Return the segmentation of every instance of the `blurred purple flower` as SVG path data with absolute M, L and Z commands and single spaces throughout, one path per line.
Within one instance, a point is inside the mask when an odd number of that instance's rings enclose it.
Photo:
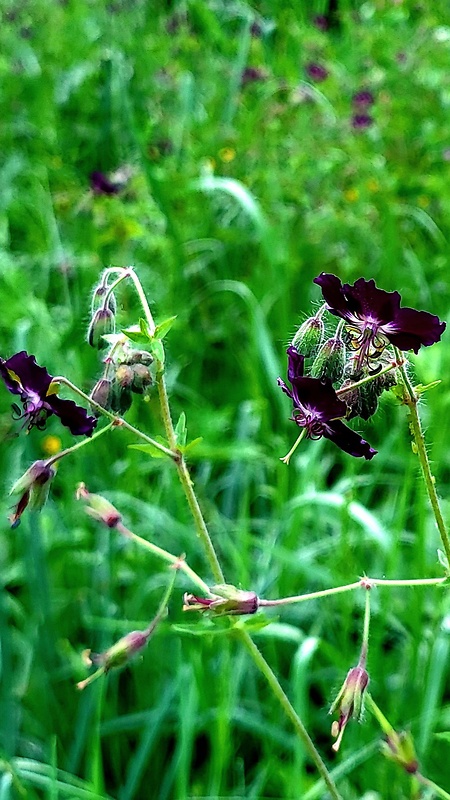
M 59 417 L 62 424 L 69 428 L 72 434 L 91 436 L 97 423 L 96 419 L 88 415 L 87 411 L 72 401 L 59 398 L 56 393 L 58 387 L 45 368 L 38 366 L 34 356 L 29 354 L 25 351 L 21 351 L 7 360 L 0 359 L 0 374 L 8 390 L 12 393 L 20 396 L 23 410 L 14 402 L 13 409 L 16 419 L 24 419 L 24 427 L 29 431 L 35 426 L 40 430 L 44 430 L 48 417 L 54 414 Z
M 293 401 L 293 419 L 299 427 L 306 429 L 306 436 L 311 439 L 318 439 L 324 437 L 332 441 L 345 452 L 355 457 L 363 457 L 367 460 L 373 458 L 377 451 L 372 448 L 362 437 L 343 423 L 341 419 L 346 417 L 347 409 L 346 403 L 339 399 L 329 379 L 321 380 L 309 377 L 303 377 L 304 357 L 292 346 L 287 349 L 288 359 L 288 381 L 292 384 L 290 389 L 279 377 L 278 384 L 281 388 Z
M 361 110 L 369 108 L 374 102 L 374 98 L 373 93 L 366 89 L 362 89 L 354 94 L 352 100 L 353 105 L 356 109 Z
M 373 119 L 370 115 L 363 113 L 357 113 L 352 116 L 351 125 L 356 130 L 365 130 L 369 128 L 373 123 Z
M 429 346 L 440 340 L 447 324 L 440 321 L 438 317 L 425 311 L 420 311 L 407 307 L 400 308 L 401 297 L 398 292 L 387 292 L 376 287 L 374 279 L 367 281 L 363 278 L 358 279 L 353 285 L 343 284 L 339 278 L 332 274 L 322 273 L 313 281 L 321 287 L 323 296 L 330 312 L 346 321 L 354 350 L 359 350 L 366 359 L 372 359 L 379 356 L 388 343 L 404 351 L 412 350 L 417 353 L 421 345 Z
M 311 62 L 306 65 L 305 69 L 307 76 L 313 81 L 318 83 L 323 81 L 327 78 L 329 73 L 325 67 L 319 64 Z
M 248 66 L 244 69 L 241 75 L 241 85 L 244 86 L 251 83 L 262 81 L 266 79 L 266 73 L 261 68 Z
M 320 31 L 325 32 L 329 30 L 330 26 L 329 20 L 327 16 L 323 14 L 315 15 L 312 21 L 313 25 Z
M 100 171 L 93 171 L 90 175 L 90 184 L 91 188 L 95 194 L 113 195 L 118 193 L 121 187 L 120 184 L 111 181 L 105 174 Z

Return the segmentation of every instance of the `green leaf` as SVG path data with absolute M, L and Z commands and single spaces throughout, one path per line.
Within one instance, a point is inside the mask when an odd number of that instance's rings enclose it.
M 425 385 L 421 384 L 416 385 L 414 388 L 415 393 L 420 396 L 422 394 L 430 389 L 434 388 L 439 385 L 442 381 L 440 380 L 435 380 Z
M 175 314 L 175 316 L 170 317 L 165 320 L 157 325 L 154 333 L 154 337 L 158 339 L 163 339 L 170 330 L 174 322 L 177 318 Z
M 436 733 L 435 732 L 434 737 L 441 740 L 446 741 L 450 744 L 450 731 L 444 731 L 446 732 L 442 732 Z
M 148 347 L 149 341 L 149 337 L 141 332 L 140 330 L 136 330 L 136 326 L 133 326 L 127 329 L 123 329 L 121 332 L 130 340 L 135 343 L 140 344 L 146 344 Z
M 187 434 L 186 421 L 186 416 L 184 412 L 182 412 L 178 420 L 175 428 L 176 442 L 178 447 L 184 447 L 186 443 Z
M 165 354 L 163 345 L 160 339 L 153 338 L 150 342 L 149 350 L 154 357 L 157 362 L 163 367 L 165 360 Z
M 230 627 L 224 628 L 220 628 L 216 627 L 212 620 L 204 619 L 197 624 L 175 624 L 171 626 L 172 629 L 180 633 L 195 636 L 218 636 L 229 635 L 234 630 Z
M 154 445 L 150 443 L 145 444 L 134 444 L 128 445 L 129 448 L 141 451 L 155 458 L 166 458 L 166 454 L 165 454 Z M 168 448 L 169 448 L 168 443 L 161 438 L 161 440 L 158 436 L 158 442 Z
M 197 437 L 186 445 L 182 446 L 179 445 L 179 450 L 184 454 L 188 453 L 188 452 L 199 444 L 203 441 L 203 437 Z
M 153 338 L 149 330 L 148 324 L 146 320 L 144 318 L 140 318 L 139 321 L 139 327 L 141 334 L 145 336 L 148 340 L 149 339 Z

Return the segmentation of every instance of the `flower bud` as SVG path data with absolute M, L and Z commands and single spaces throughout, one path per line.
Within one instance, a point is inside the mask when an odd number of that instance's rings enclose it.
M 322 379 L 329 378 L 333 384 L 340 380 L 344 371 L 345 361 L 345 343 L 339 335 L 335 335 L 324 343 L 313 363 L 311 370 L 311 377 Z
M 103 666 L 106 672 L 113 668 L 122 666 L 145 647 L 148 641 L 148 634 L 144 631 L 137 631 L 132 631 L 121 638 L 103 653 L 98 654 L 90 653 L 88 658 L 93 665 Z
M 90 398 L 99 405 L 107 410 L 110 410 L 111 406 L 112 381 L 102 377 L 94 386 L 90 394 Z M 100 414 L 100 412 L 92 406 L 91 407 L 92 412 L 97 418 Z
M 413 739 L 411 733 L 405 731 L 398 733 L 393 730 L 387 735 L 383 748 L 383 754 L 388 758 L 394 761 L 409 774 L 415 774 L 419 768 L 419 764 L 416 755 Z
M 103 337 L 103 335 L 114 333 L 115 327 L 115 318 L 113 312 L 107 307 L 102 307 L 97 310 L 92 318 L 88 329 L 87 338 L 89 345 L 100 350 L 107 345 Z
M 85 511 L 96 520 L 101 522 L 110 528 L 116 527 L 121 521 L 121 515 L 117 510 L 110 502 L 100 495 L 91 493 L 87 490 L 84 483 L 80 483 L 77 488 L 76 498 L 84 500 L 86 503 Z
M 137 363 L 132 366 L 133 377 L 133 381 L 131 387 L 132 391 L 138 394 L 142 394 L 146 388 L 150 386 L 152 382 L 152 377 L 148 367 L 141 363 Z
M 154 360 L 152 355 L 148 351 L 142 350 L 133 350 L 128 357 L 125 363 L 132 365 L 135 364 L 142 364 L 146 366 L 150 366 Z
M 131 387 L 134 379 L 134 375 L 133 368 L 125 364 L 120 364 L 117 368 L 115 374 L 115 380 L 118 385 L 122 388 L 126 388 Z
M 112 389 L 110 398 L 111 408 L 112 411 L 120 415 L 124 415 L 129 409 L 132 403 L 132 394 L 129 386 L 122 386 L 115 380 L 112 385 Z
M 104 300 L 108 292 L 108 287 L 101 283 L 95 288 L 93 292 L 91 306 L 91 311 L 93 315 L 98 309 L 104 305 Z M 117 304 L 116 299 L 114 293 L 109 293 L 107 303 L 107 307 L 115 316 L 117 309 Z
M 46 461 L 38 460 L 19 478 L 10 490 L 10 494 L 14 494 L 21 493 L 21 496 L 10 519 L 12 528 L 17 527 L 20 523 L 21 515 L 28 506 L 32 509 L 40 511 L 45 504 L 47 500 L 51 482 L 56 472 L 54 468 L 48 465 Z
M 294 336 L 291 343 L 301 354 L 307 358 L 315 356 L 318 351 L 324 336 L 324 324 L 320 315 L 316 315 L 304 321 Z
M 369 676 L 366 670 L 363 666 L 359 665 L 349 670 L 349 671 L 342 687 L 336 699 L 333 703 L 330 709 L 330 714 L 339 711 L 339 719 L 334 721 L 332 725 L 331 732 L 336 740 L 332 747 L 336 752 L 339 749 L 345 728 L 348 722 L 351 717 L 358 720 L 362 717 L 364 693 L 369 681 Z
M 185 593 L 183 600 L 184 601 L 183 610 L 186 611 L 191 610 L 203 612 L 209 611 L 218 616 L 229 615 L 254 614 L 258 610 L 259 602 L 257 595 L 253 592 L 240 590 L 231 585 L 222 584 L 213 586 L 211 590 L 212 596 L 206 598 L 187 593 Z

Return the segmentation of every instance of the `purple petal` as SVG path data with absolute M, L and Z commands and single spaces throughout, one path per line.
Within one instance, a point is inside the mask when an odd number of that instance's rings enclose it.
M 34 355 L 30 355 L 25 351 L 21 351 L 7 360 L 0 360 L 0 373 L 9 391 L 15 394 L 21 394 L 24 388 L 32 391 L 36 393 L 43 399 L 44 399 L 52 378 L 45 368 L 37 365 Z M 20 384 L 9 374 L 8 369 L 16 374 L 20 380 Z
M 339 447 L 345 452 L 355 457 L 363 457 L 367 460 L 372 459 L 377 452 L 362 437 L 339 420 L 335 420 L 327 425 L 329 431 L 325 430 L 323 435 Z
M 292 392 L 281 378 L 277 378 L 277 383 L 285 394 L 291 399 L 293 399 L 293 395 Z
M 322 273 L 315 278 L 313 282 L 321 287 L 324 300 L 327 304 L 331 312 L 341 317 L 345 318 L 348 313 L 347 304 L 342 289 L 342 282 L 338 277 L 332 274 Z
M 335 275 L 323 273 L 313 280 L 322 288 L 323 296 L 332 313 L 345 319 L 349 319 L 354 315 L 366 319 L 371 319 L 381 325 L 392 321 L 396 316 L 399 309 L 401 298 L 398 292 L 387 292 L 377 288 L 373 279 L 368 281 L 363 278 L 358 279 L 353 286 L 346 284 L 342 285 L 341 281 Z
M 322 381 L 316 378 L 306 377 L 302 377 L 297 379 L 293 385 L 293 395 L 294 403 L 315 411 L 319 414 L 322 422 L 323 422 L 346 416 L 347 408 L 346 403 L 339 399 L 330 381 Z
M 304 373 L 304 356 L 298 352 L 294 346 L 290 346 L 287 350 L 288 360 L 288 380 L 292 383 L 298 378 L 303 377 Z
M 91 436 L 97 424 L 97 420 L 92 416 L 88 415 L 87 411 L 71 400 L 62 399 L 53 394 L 46 397 L 46 402 L 54 413 L 59 417 L 62 424 L 69 428 L 72 434 Z
M 398 310 L 389 331 L 384 332 L 390 342 L 401 350 L 412 350 L 417 354 L 421 345 L 429 346 L 439 341 L 446 327 L 446 323 L 440 321 L 438 317 L 425 311 L 419 311 L 406 307 Z M 397 330 L 391 332 L 392 327 Z

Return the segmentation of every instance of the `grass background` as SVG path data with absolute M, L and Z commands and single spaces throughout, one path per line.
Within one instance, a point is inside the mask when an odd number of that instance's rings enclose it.
M 0 75 L 3 114 L 0 130 L 0 339 L 3 358 L 25 347 L 54 375 L 63 373 L 88 391 L 100 373 L 97 355 L 84 343 L 91 291 L 103 266 L 135 264 L 158 321 L 177 313 L 177 323 L 167 338 L 169 387 L 175 416 L 186 411 L 190 438 L 205 438 L 191 462 L 196 487 L 228 580 L 270 598 L 334 586 L 364 574 L 402 578 L 440 576 L 436 553 L 438 538 L 411 448 L 405 411 L 386 395 L 377 416 L 358 428 L 380 452 L 370 464 L 350 459 L 326 441 L 304 443 L 287 468 L 278 461 L 297 435 L 275 377 L 285 372 L 285 345 L 320 294 L 311 279 L 324 270 L 348 280 L 374 277 L 382 288 L 401 291 L 404 303 L 449 317 L 450 13 L 447 2 L 338 2 L 339 25 L 324 33 L 311 23 L 325 3 L 203 1 L 167 2 L 2 1 Z M 314 800 L 325 796 L 314 771 L 264 683 L 221 622 L 207 624 L 181 614 L 181 575 L 167 621 L 161 624 L 142 659 L 78 695 L 73 685 L 86 675 L 80 653 L 86 646 L 100 652 L 128 630 L 145 625 L 155 612 L 168 579 L 160 563 L 91 523 L 73 499 L 80 479 L 118 504 L 132 530 L 176 553 L 187 552 L 190 564 L 210 580 L 173 468 L 127 448 L 134 438 L 118 430 L 62 463 L 45 510 L 10 532 L 7 521 L 10 483 L 44 452 L 51 434 L 68 446 L 73 438 L 52 418 L 46 434 L 19 435 L 10 415 L 10 395 L 0 395 L 2 490 L 1 576 L 0 797 L 183 800 L 189 798 L 273 798 Z M 331 757 L 328 707 L 358 654 L 364 598 L 352 593 L 267 614 L 272 623 L 254 636 L 336 775 L 344 798 L 416 798 L 411 780 L 378 753 L 379 731 L 372 719 L 348 727 L 339 757 Z M 373 697 L 397 729 L 412 728 L 424 773 L 450 791 L 448 731 L 450 727 L 449 647 L 450 617 L 446 592 L 428 589 L 374 591 L 369 667 Z M 422 409 L 433 467 L 448 519 L 450 350 L 445 340 L 413 359 L 421 383 L 442 377 L 442 385 L 425 396 Z M 91 170 L 109 171 L 131 164 L 134 175 L 119 196 L 95 196 L 88 187 Z M 352 129 L 352 94 L 364 87 L 374 92 L 373 125 L 363 132 Z M 155 397 L 135 404 L 127 417 L 152 435 L 162 432 Z M 120 296 L 120 322 L 133 323 L 139 308 L 130 287 Z M 330 74 L 322 83 L 311 83 L 305 69 L 310 62 L 323 64 Z M 241 85 L 245 67 L 258 69 L 260 80 Z

